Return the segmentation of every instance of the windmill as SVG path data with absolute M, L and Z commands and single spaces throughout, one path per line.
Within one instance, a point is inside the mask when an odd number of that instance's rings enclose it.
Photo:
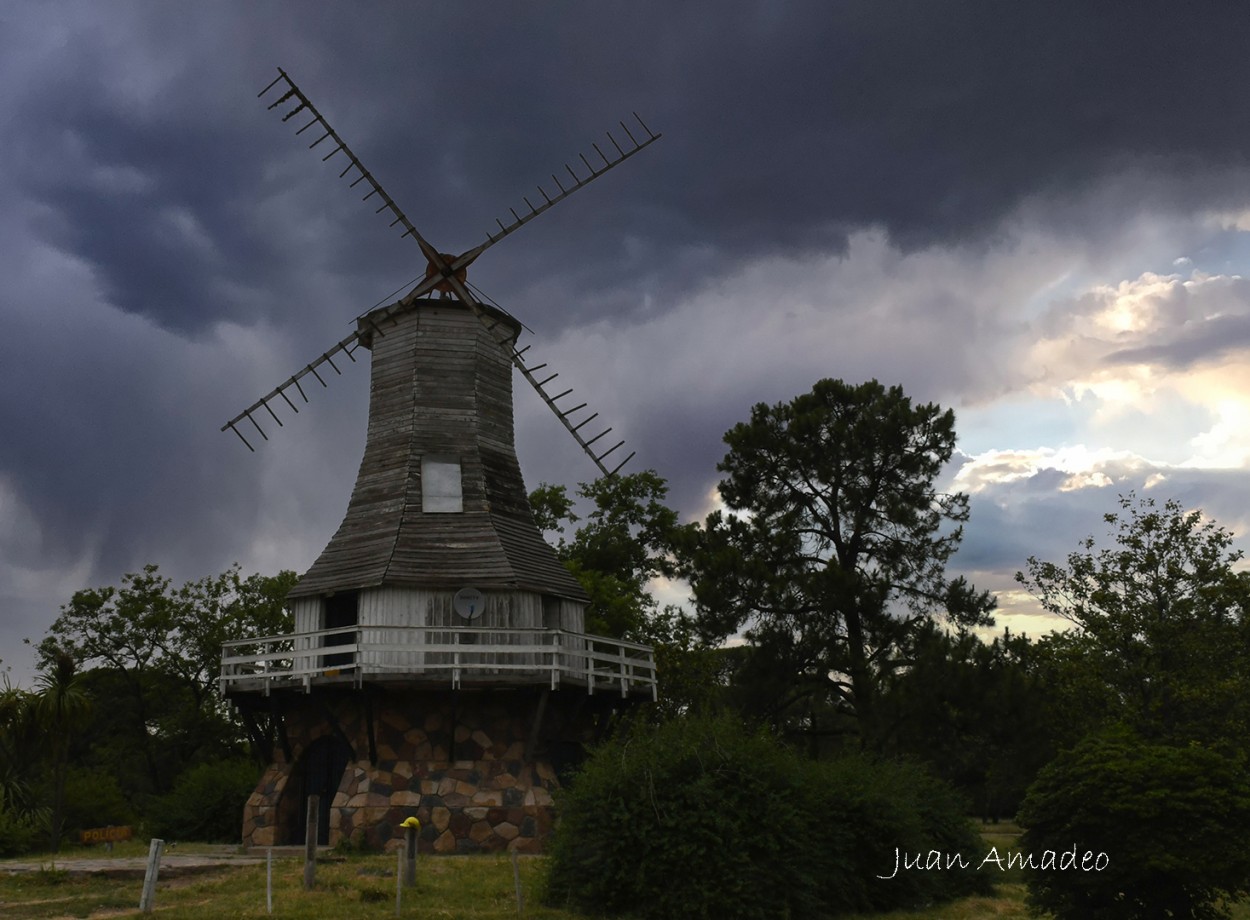
M 310 120 L 295 132 L 297 136 L 315 128 L 310 150 L 328 141 L 333 145 L 322 158 L 324 163 L 342 153 L 347 162 L 338 178 L 351 178 L 350 187 L 365 183 L 368 190 L 361 201 L 380 200 L 376 213 L 391 217 L 390 227 L 402 226 L 403 237 L 415 240 L 427 262 L 424 278 L 401 299 L 379 311 L 356 317 L 367 322 L 222 426 L 222 431 L 232 430 L 250 450 L 255 450 L 237 426 L 246 419 L 265 440 L 269 438 L 254 416 L 263 408 L 279 427 L 283 423 L 273 408 L 279 397 L 292 412 L 300 411 L 287 392 L 293 389 L 304 402 L 309 402 L 300 381 L 311 374 L 323 387 L 327 385 L 317 369 L 325 364 L 341 375 L 333 357 L 341 353 L 354 362 L 354 351 L 365 343 L 369 333 L 383 334 L 378 326 L 408 308 L 414 301 L 434 291 L 453 295 L 492 331 L 500 324 L 492 320 L 467 286 L 467 269 L 487 249 L 660 138 L 634 113 L 643 140 L 639 140 L 624 121 L 619 122 L 626 143 L 624 148 L 610 132 L 606 132 L 612 154 L 605 154 L 597 142 L 591 145 L 602 165 L 596 165 L 583 154 L 579 155 L 585 176 L 564 163 L 567 179 L 551 174 L 556 193 L 550 194 L 539 184 L 537 190 L 542 199 L 536 206 L 524 195 L 526 211 L 521 214 L 510 208 L 512 220 L 506 225 L 496 217 L 498 232 L 489 232 L 485 241 L 458 256 L 440 252 L 429 243 L 289 76 L 279 67 L 279 76 L 257 96 L 263 98 L 282 84 L 287 89 L 269 106 L 270 110 L 294 100 L 297 104 L 282 117 L 284 122 L 305 112 Z M 526 349 L 509 349 L 509 358 L 604 475 L 613 475 L 633 457 L 632 453 L 610 470 L 603 460 L 625 443 L 620 441 L 598 454 L 594 445 L 611 431 L 611 427 L 588 439 L 580 431 L 597 417 L 597 412 L 574 423 L 574 414 L 586 408 L 585 403 L 563 409 L 558 402 L 573 393 L 571 387 L 552 396 L 546 388 L 559 374 L 551 373 L 539 379 L 539 373 L 547 369 L 547 364 L 529 365 L 525 358 Z M 511 337 L 504 331 L 497 339 L 504 346 Z
M 623 442 L 601 449 L 609 428 L 587 438 L 585 404 L 563 407 L 572 389 L 550 392 L 555 375 L 515 346 L 522 325 L 505 311 L 474 296 L 466 269 L 490 247 L 658 139 L 637 115 L 590 158 L 545 189 L 480 244 L 456 256 L 430 244 L 290 77 L 283 70 L 258 96 L 277 96 L 268 109 L 290 106 L 282 121 L 304 115 L 297 136 L 312 131 L 310 148 L 347 161 L 339 174 L 416 242 L 426 263 L 422 279 L 398 301 L 359 315 L 354 331 L 224 425 L 255 451 L 244 431 L 269 439 L 258 418 L 282 425 L 280 414 L 308 401 L 305 387 L 363 347 L 372 352 L 369 422 L 362 462 L 343 523 L 287 598 L 294 615 L 294 633 L 225 644 L 221 684 L 271 763 L 244 809 L 243 842 L 254 845 L 301 842 L 307 799 L 318 797 L 320 843 L 352 839 L 384 844 L 401 821 L 415 814 L 423 823 L 421 847 L 444 853 L 509 847 L 536 852 L 552 822 L 551 796 L 561 768 L 622 704 L 655 696 L 654 659 L 647 646 L 585 634 L 586 594 L 545 542 L 532 517 L 514 447 L 511 387 L 513 366 L 533 386 L 603 475 L 614 475 L 633 455 L 610 467 L 605 461 Z

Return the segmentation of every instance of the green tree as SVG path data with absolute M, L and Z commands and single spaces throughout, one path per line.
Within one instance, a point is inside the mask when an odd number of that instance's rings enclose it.
M 67 773 L 64 789 L 64 834 L 70 834 L 74 831 L 110 825 L 122 826 L 135 824 L 139 819 L 139 814 L 126 795 L 115 773 L 96 766 L 84 766 L 73 763 Z
M 38 746 L 41 735 L 34 716 L 35 703 L 33 694 L 9 683 L 6 675 L 0 691 L 0 806 L 9 811 L 25 816 L 30 814 L 37 804 L 32 784 L 38 761 L 30 755 Z
M 760 681 L 752 696 L 766 718 L 812 736 L 841 731 L 847 718 L 865 745 L 876 746 L 879 736 L 874 704 L 881 679 L 898 665 L 911 638 L 927 619 L 941 614 L 958 627 L 990 624 L 993 601 L 961 580 L 947 578 L 945 568 L 960 541 L 969 506 L 965 495 L 940 493 L 934 483 L 955 449 L 954 414 L 933 404 L 914 405 L 898 386 L 887 389 L 874 380 L 858 386 L 824 379 L 789 403 L 755 405 L 749 419 L 724 435 L 729 451 L 721 464 L 720 496 L 730 513 L 714 512 L 689 550 L 689 568 L 702 631 L 710 639 L 723 639 L 743 629 L 755 652 L 741 675 Z
M 656 578 L 675 578 L 679 573 L 678 553 L 690 543 L 693 526 L 680 524 L 678 514 L 666 504 L 668 489 L 666 481 L 652 470 L 605 478 L 578 486 L 578 496 L 594 507 L 584 520 L 575 513 L 576 503 L 564 487 L 542 484 L 528 496 L 540 529 L 558 535 L 557 554 L 591 597 L 586 616 L 587 632 L 648 643 L 654 647 L 660 684 L 658 703 L 647 708 L 648 717 L 656 722 L 719 705 L 727 662 L 721 651 L 703 642 L 687 612 L 672 604 L 660 609 L 650 587 Z M 570 540 L 564 536 L 566 526 L 579 524 Z
M 1063 566 L 1029 557 L 1028 572 L 1016 576 L 1047 610 L 1072 622 L 1074 629 L 1044 642 L 1059 692 L 1072 707 L 1098 717 L 1081 725 L 1086 731 L 1108 722 L 1122 722 L 1148 738 L 1177 741 L 1244 739 L 1250 724 L 1250 697 L 1246 674 L 1250 665 L 1250 574 L 1235 569 L 1243 553 L 1233 547 L 1233 535 L 1196 511 L 1187 511 L 1173 499 L 1162 504 L 1130 494 L 1120 498 L 1120 512 L 1104 515 L 1115 546 L 1098 549 L 1093 536 L 1084 540 Z
M 680 524 L 677 513 L 666 505 L 667 481 L 651 470 L 578 484 L 578 495 L 594 506 L 583 522 L 574 512 L 576 502 L 568 496 L 565 487 L 542 484 L 529 495 L 537 523 L 544 531 L 560 533 L 555 552 L 591 596 L 586 615 L 586 631 L 603 636 L 649 641 L 649 624 L 658 608 L 649 586 L 653 579 L 676 576 L 678 568 L 673 555 L 681 533 L 689 528 Z M 582 521 L 571 540 L 563 537 L 564 525 Z
M 884 751 L 915 760 L 965 794 L 987 821 L 1014 815 L 1026 791 L 1040 769 L 1055 755 L 1055 740 L 1049 720 L 1051 698 L 1033 641 L 1007 631 L 987 643 L 971 632 L 950 632 L 931 622 L 917 633 L 902 666 L 885 677 L 879 703 Z
M 1029 905 L 1063 920 L 1083 920 L 1094 917 L 1110 920 L 1150 920 L 1167 917 L 1206 920 L 1227 917 L 1226 899 L 1240 899 L 1250 892 L 1250 785 L 1244 760 L 1197 745 L 1161 745 L 1119 730 L 1090 736 L 1048 765 L 1030 790 L 1018 818 L 1025 829 L 1019 850 L 1036 858 L 1041 867 L 1027 875 Z M 1064 867 L 1063 854 L 1074 852 L 1074 866 Z M 1047 868 L 1043 862 L 1048 851 L 1055 854 L 1055 864 Z
M 152 830 L 156 835 L 178 839 L 225 843 L 239 841 L 242 805 L 256 786 L 261 771 L 253 761 L 246 759 L 204 761 L 191 766 L 180 775 L 172 790 L 158 801 L 153 809 Z
M 156 669 L 166 637 L 174 630 L 168 579 L 158 576 L 157 565 L 148 565 L 142 572 L 124 575 L 121 589 L 111 586 L 77 591 L 51 626 L 48 635 L 38 647 L 42 666 L 47 669 L 61 653 L 70 655 L 79 666 L 94 665 L 110 670 L 122 679 L 124 696 L 135 706 L 134 736 L 140 741 L 141 763 L 153 786 L 160 784 L 154 740 L 149 729 L 153 723 L 149 711 L 153 704 L 150 673 Z
M 167 791 L 179 771 L 193 760 L 240 747 L 244 734 L 217 688 L 222 641 L 286 632 L 290 618 L 281 604 L 296 576 L 288 571 L 273 577 L 254 575 L 244 578 L 236 564 L 221 575 L 190 582 L 177 589 L 151 565 L 122 577 L 121 585 L 79 590 L 64 607 L 38 649 L 45 668 L 65 653 L 81 668 L 91 668 L 82 676 L 90 692 L 106 702 L 93 729 L 94 755 L 112 769 L 128 768 L 122 782 L 134 794 L 159 794 Z M 143 784 L 135 784 L 135 764 L 142 765 Z
M 1094 916 L 1137 918 L 1172 916 L 1211 918 L 1225 916 L 1225 902 L 1250 892 L 1250 834 L 1250 786 L 1246 779 L 1248 693 L 1250 576 L 1236 569 L 1243 556 L 1227 530 L 1171 499 L 1161 503 L 1131 494 L 1120 497 L 1120 510 L 1106 515 L 1112 545 L 1100 548 L 1091 536 L 1061 565 L 1029 558 L 1027 572 L 1016 575 L 1048 611 L 1069 619 L 1074 628 L 1047 637 L 1037 646 L 1069 748 L 1040 774 L 1020 811 L 1026 849 L 1072 845 L 1105 851 L 1111 860 L 1107 870 L 1088 874 L 1056 873 L 1030 875 L 1030 901 L 1062 918 Z
M 163 663 L 190 688 L 198 707 L 215 707 L 218 714 L 224 715 L 230 711 L 219 692 L 218 678 L 221 672 L 222 644 L 228 641 L 289 633 L 293 626 L 290 614 L 285 605 L 285 597 L 299 577 L 287 569 L 272 577 L 256 573 L 243 577 L 237 562 L 223 573 L 187 583 L 174 594 L 177 614 L 176 632 L 163 649 Z
M 733 705 L 727 691 L 734 664 L 734 650 L 715 647 L 702 639 L 692 618 L 686 611 L 673 605 L 668 605 L 649 619 L 645 641 L 654 647 L 659 687 L 658 700 L 646 708 L 647 717 L 654 723 L 661 723 L 681 717 L 722 712 Z

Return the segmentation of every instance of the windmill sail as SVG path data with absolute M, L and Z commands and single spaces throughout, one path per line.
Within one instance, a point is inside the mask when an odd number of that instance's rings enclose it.
M 551 174 L 558 191 L 550 195 L 540 184 L 537 189 L 543 200 L 536 205 L 523 196 L 527 210 L 522 214 L 511 208 L 512 222 L 496 221 L 500 232 L 487 234 L 486 241 L 458 256 L 442 254 L 424 238 L 390 196 L 286 72 L 279 68 L 279 76 L 257 95 L 262 99 L 277 87 L 286 89 L 267 107 L 272 110 L 290 101 L 295 105 L 283 117 L 284 122 L 304 112 L 311 118 L 295 132 L 297 136 L 315 128 L 311 150 L 328 141 L 333 145 L 321 159 L 326 162 L 341 152 L 349 162 L 339 174 L 342 179 L 354 172 L 353 187 L 365 181 L 370 188 L 362 200 L 377 198 L 382 202 L 375 213 L 389 212 L 392 226 L 403 225 L 405 237 L 413 238 L 430 264 L 425 279 L 400 300 L 381 311 L 368 312 L 368 321 L 380 335 L 379 323 L 409 308 L 414 302 L 436 289 L 453 293 L 493 332 L 495 324 L 464 284 L 464 270 L 487 249 L 660 138 L 634 113 L 640 138 L 623 121 L 624 145 L 609 131 L 610 152 L 605 154 L 599 144 L 592 144 L 601 166 L 580 154 L 584 175 L 566 163 L 567 181 Z M 625 443 L 621 440 L 604 450 L 595 445 L 613 429 L 609 428 L 587 439 L 580 431 L 598 416 L 597 412 L 577 422 L 572 416 L 586 407 L 585 403 L 565 409 L 558 402 L 572 392 L 571 387 L 553 396 L 545 387 L 559 375 L 552 373 L 540 379 L 537 375 L 546 365 L 529 366 L 520 351 L 508 346 L 513 363 L 604 475 L 612 475 L 634 456 L 633 452 L 610 470 L 602 461 Z M 299 409 L 288 393 L 291 389 L 307 403 L 301 380 L 310 374 L 325 387 L 326 383 L 316 369 L 327 363 L 337 373 L 342 373 L 332 359 L 341 352 L 354 362 L 353 351 L 359 346 L 361 332 L 355 331 L 221 427 L 234 431 L 250 450 L 255 449 L 238 427 L 246 420 L 265 440 L 269 438 L 255 417 L 263 408 L 280 427 L 282 423 L 274 408 L 279 398 L 295 413 Z
M 510 208 L 513 220 L 506 224 L 497 218 L 498 233 L 488 233 L 485 241 L 451 261 L 450 270 L 457 271 L 467 266 L 486 250 L 530 221 L 659 139 L 663 135 L 652 132 L 635 111 L 633 115 L 642 139 L 638 140 L 625 121 L 618 122 L 626 139 L 623 147 L 610 132 L 605 132 L 613 151 L 606 155 L 598 144 L 591 144 L 603 165 L 597 165 L 584 154 L 578 154 L 586 175 L 581 175 L 571 166 L 564 164 L 568 179 L 562 180 L 554 173 L 550 176 L 559 192 L 550 195 L 540 184 L 536 187 L 543 200 L 536 206 L 523 196 L 528 211 L 521 214 Z M 338 175 L 342 179 L 356 171 L 349 188 L 365 182 L 371 187 L 361 201 L 377 197 L 383 202 L 374 213 L 388 212 L 392 219 L 389 226 L 403 225 L 405 237 L 413 237 L 428 258 L 435 251 L 380 184 L 286 72 L 279 68 L 279 76 L 257 95 L 262 99 L 282 83 L 287 90 L 267 107 L 271 110 L 292 100 L 297 104 L 282 117 L 284 122 L 301 113 L 307 113 L 312 118 L 295 132 L 297 136 L 315 127 L 320 132 L 309 146 L 312 150 L 328 140 L 334 145 L 322 158 L 323 163 L 341 152 L 350 161 Z

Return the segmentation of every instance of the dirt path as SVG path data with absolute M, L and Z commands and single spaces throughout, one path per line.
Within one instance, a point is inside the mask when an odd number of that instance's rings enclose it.
M 88 874 L 116 878 L 143 877 L 146 870 L 147 856 L 123 857 L 67 857 L 37 861 L 9 860 L 0 861 L 0 871 L 10 875 L 48 870 L 64 871 L 72 875 Z M 229 852 L 188 854 L 163 854 L 160 865 L 160 877 L 168 878 L 211 871 L 219 867 L 260 864 L 265 862 L 265 856 L 239 854 L 233 846 Z

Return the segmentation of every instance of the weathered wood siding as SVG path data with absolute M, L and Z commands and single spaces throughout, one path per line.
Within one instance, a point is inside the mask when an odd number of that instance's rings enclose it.
M 323 617 L 324 605 L 321 597 L 301 597 L 293 600 L 292 607 L 295 633 L 312 632 L 323 628 Z
M 295 599 L 349 589 L 406 587 L 451 593 L 467 584 L 502 597 L 512 592 L 557 596 L 584 605 L 586 594 L 555 556 L 534 523 L 514 447 L 510 358 L 472 312 L 455 301 L 418 301 L 392 321 L 384 321 L 364 340 L 373 350 L 369 425 L 364 455 L 345 518 L 326 548 L 290 594 Z M 434 454 L 460 459 L 464 512 L 428 513 L 422 512 L 421 457 Z M 514 339 L 520 326 L 502 314 L 493 314 Z
M 481 616 L 471 620 L 465 619 L 454 611 L 454 592 L 418 589 L 385 587 L 361 592 L 360 613 L 361 641 L 367 645 L 386 645 L 390 648 L 362 656 L 364 664 L 417 673 L 421 671 L 425 663 L 451 663 L 451 653 L 429 653 L 416 637 L 425 636 L 431 644 L 465 642 L 465 660 L 474 665 L 490 665 L 497 656 L 473 651 L 475 645 L 521 644 L 533 640 L 522 634 L 464 633 L 462 627 L 511 629 L 542 626 L 543 598 L 528 592 L 489 592 L 484 594 L 485 605 Z M 446 627 L 417 635 L 396 627 Z M 537 655 L 522 658 L 537 663 Z
M 412 643 L 414 634 L 404 632 L 394 627 L 420 627 L 428 624 L 428 608 L 432 592 L 393 587 L 363 590 L 360 595 L 359 622 L 362 643 L 400 646 Z M 373 652 L 361 656 L 364 661 L 388 667 L 397 667 L 419 671 L 424 660 L 424 652 L 420 646 L 412 646 L 401 651 Z
M 555 609 L 556 621 L 544 623 L 549 628 L 559 628 L 570 632 L 579 633 L 585 633 L 585 605 L 580 603 L 561 598 L 552 598 L 555 603 Z

